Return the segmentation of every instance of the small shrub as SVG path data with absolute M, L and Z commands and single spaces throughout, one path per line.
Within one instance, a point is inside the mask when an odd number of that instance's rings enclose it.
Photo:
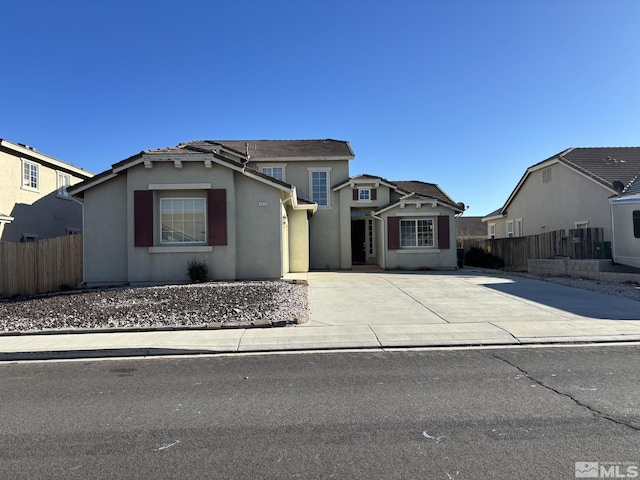
M 504 260 L 488 252 L 481 248 L 474 247 L 465 253 L 464 260 L 465 265 L 484 268 L 497 269 L 504 268 Z
M 200 283 L 208 281 L 208 268 L 206 262 L 203 262 L 196 259 L 192 259 L 187 265 L 188 275 L 192 283 Z

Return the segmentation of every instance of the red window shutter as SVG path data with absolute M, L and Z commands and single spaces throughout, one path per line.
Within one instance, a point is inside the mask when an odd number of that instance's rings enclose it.
M 438 217 L 438 221 L 437 225 L 438 233 L 438 249 L 450 249 L 449 221 L 449 215 L 443 215 Z
M 400 217 L 388 217 L 387 221 L 388 239 L 388 250 L 398 250 L 400 247 L 400 231 L 399 233 Z
M 227 214 L 226 189 L 213 189 L 208 191 L 207 200 L 208 238 L 209 245 L 214 246 L 227 245 Z
M 377 200 L 377 190 L 378 189 L 374 188 L 372 189 L 371 190 L 371 198 L 373 201 Z
M 352 197 L 354 201 L 360 200 L 359 199 L 359 191 L 356 187 L 352 192 L 353 193 L 353 197 Z
M 134 247 L 148 247 L 153 246 L 153 190 L 136 190 L 134 193 Z

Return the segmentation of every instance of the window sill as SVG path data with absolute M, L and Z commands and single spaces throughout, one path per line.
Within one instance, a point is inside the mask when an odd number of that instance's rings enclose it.
M 435 254 L 440 253 L 443 251 L 441 249 L 433 248 L 404 248 L 396 251 L 399 254 Z
M 165 246 L 159 247 L 149 247 L 149 253 L 153 254 L 162 253 L 206 253 L 214 251 L 212 246 Z
M 30 187 L 28 186 L 22 185 L 21 188 L 23 190 L 35 193 L 40 193 L 39 189 L 37 188 Z

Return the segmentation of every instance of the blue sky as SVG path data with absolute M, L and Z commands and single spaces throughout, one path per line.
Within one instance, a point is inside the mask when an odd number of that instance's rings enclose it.
M 332 138 L 350 141 L 356 155 L 350 173 L 373 173 L 391 180 L 422 180 L 439 184 L 451 197 L 470 206 L 465 215 L 484 215 L 502 205 L 527 167 L 572 146 L 640 146 L 640 3 L 636 0 L 506 0 L 322 1 L 144 1 L 8 0 L 2 8 L 0 94 L 0 138 L 31 145 L 42 152 L 97 173 L 142 150 L 174 145 L 194 139 L 289 139 Z

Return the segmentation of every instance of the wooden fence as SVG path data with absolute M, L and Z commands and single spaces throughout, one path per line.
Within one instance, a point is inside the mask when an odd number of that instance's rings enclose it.
M 5 297 L 17 295 L 31 295 L 55 291 L 79 285 L 83 279 L 83 266 L 82 262 L 83 240 L 82 235 L 70 235 L 66 236 L 24 243 L 0 243 L 0 296 Z
M 527 259 L 552 259 L 558 257 L 568 257 L 574 259 L 596 259 L 596 243 L 603 242 L 603 228 L 589 228 L 587 229 L 579 229 L 559 230 L 531 236 L 480 240 L 463 240 L 463 247 L 465 252 L 474 247 L 479 247 L 503 259 L 506 268 L 520 270 L 527 270 Z

